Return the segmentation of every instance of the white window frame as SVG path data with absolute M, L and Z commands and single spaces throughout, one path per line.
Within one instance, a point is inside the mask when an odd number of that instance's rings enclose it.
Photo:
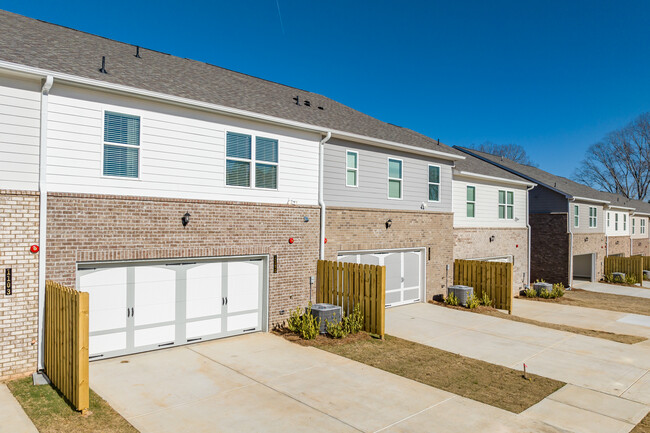
M 635 233 L 636 218 L 632 217 L 631 220 L 631 234 L 634 235 Z
M 607 217 L 607 226 L 609 229 L 610 225 L 610 220 L 611 212 L 607 211 L 606 213 Z
M 623 214 L 623 231 L 626 231 L 627 229 L 627 214 Z
M 476 216 L 476 211 L 477 193 L 477 189 L 475 185 L 466 185 L 465 192 L 466 190 L 465 199 L 466 205 L 466 209 L 465 214 L 466 218 L 475 218 Z M 473 188 L 474 192 L 474 200 L 470 202 L 467 198 L 467 194 L 468 188 Z M 474 206 L 473 216 L 468 216 L 467 214 L 468 204 L 473 204 Z
M 646 220 L 645 218 L 641 218 L 640 221 L 640 234 L 643 235 L 646 233 Z
M 429 198 L 429 189 L 429 185 L 437 185 L 438 187 L 438 200 L 431 200 L 429 199 L 428 202 L 435 203 L 439 203 L 441 200 L 441 181 L 442 173 L 441 166 L 439 165 L 433 164 L 429 164 L 427 170 L 427 198 Z M 438 183 L 432 182 L 429 181 L 429 173 L 430 167 L 437 167 L 438 169 L 439 176 Z
M 497 207 L 497 215 L 498 219 L 507 220 L 514 220 L 515 216 L 515 209 L 514 205 L 515 199 L 515 195 L 514 190 L 499 189 L 497 195 L 498 206 Z M 501 192 L 504 192 L 505 201 L 506 202 L 502 204 L 499 200 L 499 196 Z M 512 193 L 512 204 L 508 204 L 507 199 L 508 193 Z M 499 215 L 499 211 L 502 206 L 504 207 L 504 216 L 502 219 Z M 512 208 L 512 218 L 508 218 L 508 208 Z
M 574 221 L 574 228 L 578 228 L 579 226 L 579 205 L 575 204 L 577 205 L 574 205 L 574 213 L 573 217 Z
M 390 200 L 403 200 L 403 190 L 404 168 L 404 164 L 402 159 L 391 157 L 387 157 L 387 198 Z M 400 161 L 401 173 L 401 178 L 390 178 L 390 161 Z M 400 198 L 390 197 L 390 180 L 398 180 L 400 183 Z
M 614 230 L 617 231 L 618 231 L 619 224 L 617 223 L 619 222 L 618 213 L 616 212 L 614 213 L 615 217 L 615 225 Z
M 346 187 L 358 187 L 359 183 L 359 152 L 352 150 L 346 150 L 345 159 L 345 164 L 346 168 L 345 173 L 345 179 Z M 348 154 L 352 154 L 352 153 L 356 155 L 356 167 L 352 168 L 348 167 Z M 353 170 L 356 174 L 356 185 L 352 185 L 348 184 L 348 172 Z
M 260 160 L 256 160 L 256 141 L 258 136 L 249 132 L 239 131 L 230 129 L 232 130 L 226 130 L 224 136 L 224 172 L 223 185 L 228 188 L 245 189 L 267 191 L 280 191 L 280 141 L 277 137 L 261 135 L 259 137 L 278 141 L 277 144 L 278 161 L 274 163 Z M 244 135 L 247 135 L 251 137 L 251 159 L 240 158 L 227 156 L 227 138 L 228 132 Z M 249 186 L 229 185 L 227 183 L 227 161 L 229 160 L 248 162 L 250 165 L 250 169 Z M 257 163 L 268 165 L 272 165 L 276 166 L 276 188 L 255 187 L 255 164 Z
M 101 111 L 101 130 L 102 148 L 100 162 L 101 178 L 110 179 L 119 179 L 131 181 L 141 181 L 142 165 L 142 153 L 143 145 L 142 141 L 143 117 L 141 113 L 119 107 L 103 107 Z M 122 143 L 113 143 L 105 141 L 105 115 L 106 111 L 118 114 L 122 114 L 139 117 L 140 121 L 140 127 L 139 146 L 120 144 Z M 116 176 L 104 174 L 104 148 L 105 144 L 128 147 L 134 147 L 140 149 L 138 153 L 138 177 Z
M 597 226 L 597 207 L 591 207 L 590 205 L 589 210 L 589 228 L 596 228 Z M 591 215 L 592 211 L 593 209 L 593 216 Z

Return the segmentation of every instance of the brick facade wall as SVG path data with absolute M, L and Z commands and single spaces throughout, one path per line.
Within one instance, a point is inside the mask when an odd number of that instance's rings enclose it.
M 0 381 L 8 380 L 35 372 L 37 368 L 38 306 L 38 254 L 32 254 L 29 249 L 31 245 L 38 244 L 39 228 L 39 197 L 37 193 L 28 192 L 0 190 L 0 269 L 2 273 L 2 293 L 0 293 Z M 12 269 L 13 295 L 5 296 L 5 271 L 8 267 Z
M 528 263 L 527 256 L 528 232 L 527 228 L 512 229 L 498 228 L 454 228 L 454 259 L 470 259 L 510 255 L 513 256 L 513 275 L 515 295 L 519 292 L 528 281 Z M 490 242 L 490 236 L 494 236 L 494 241 Z
M 316 276 L 316 263 L 318 256 L 320 210 L 313 206 L 299 206 L 115 196 L 52 193 L 48 195 L 48 247 L 47 278 L 75 287 L 76 263 L 80 261 L 94 261 L 199 257 L 262 254 L 269 254 L 269 326 L 287 319 L 290 309 L 308 304 L 310 290 L 309 277 Z M 190 223 L 184 228 L 180 219 L 187 211 L 191 214 Z M 273 273 L 273 257 L 278 254 L 278 273 Z M 294 244 L 287 242 L 292 236 Z M 310 222 L 303 222 L 306 215 Z
M 574 233 L 573 238 L 573 255 L 576 256 L 586 254 L 596 254 L 596 259 L 595 268 L 596 272 L 595 279 L 597 281 L 601 279 L 603 275 L 604 265 L 604 258 L 606 254 L 605 244 L 606 246 L 605 234 L 601 233 L 595 234 Z
M 630 257 L 630 236 L 610 236 L 607 240 L 607 253 L 610 255 L 623 254 L 624 257 Z
M 650 256 L 650 239 L 646 238 L 641 239 L 633 239 L 632 251 L 632 255 L 639 255 Z
M 337 208 L 327 208 L 326 221 L 326 237 L 328 241 L 326 245 L 325 258 L 329 260 L 336 260 L 338 251 L 374 250 L 424 247 L 426 268 L 426 299 L 431 299 L 434 295 L 446 293 L 446 283 L 445 266 L 450 264 L 449 277 L 449 285 L 453 282 L 453 214 L 413 211 Z M 387 229 L 385 224 L 388 219 L 392 219 L 392 226 Z M 431 259 L 428 258 L 428 247 L 431 247 Z
M 567 214 L 562 212 L 557 214 L 529 214 L 529 222 L 531 229 L 531 282 L 541 278 L 550 283 L 562 282 L 566 286 L 569 281 L 569 235 L 567 231 Z

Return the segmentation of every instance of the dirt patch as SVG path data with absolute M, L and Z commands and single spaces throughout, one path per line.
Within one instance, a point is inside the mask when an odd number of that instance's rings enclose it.
M 566 290 L 564 297 L 553 299 L 533 298 L 519 297 L 519 299 L 544 302 L 551 302 L 582 307 L 593 308 L 614 311 L 645 315 L 650 315 L 650 299 L 614 294 L 594 292 L 578 289 Z
M 504 313 L 492 307 L 480 306 L 470 310 L 466 308 L 457 306 L 449 306 L 443 302 L 433 301 L 428 302 L 440 306 L 461 310 L 466 312 L 470 312 L 487 315 L 504 319 L 562 331 L 614 341 L 627 344 L 635 344 L 647 340 L 644 337 L 622 334 L 613 333 L 604 331 L 582 328 L 559 324 L 544 322 Z
M 72 432 L 89 433 L 99 432 L 106 433 L 137 433 L 138 431 L 112 408 L 108 403 L 91 390 L 90 395 L 89 415 L 84 416 L 72 408 L 58 391 L 50 385 L 32 386 L 32 377 L 28 377 L 7 383 L 8 387 L 14 396 L 21 405 L 40 433 L 68 433 Z
M 383 341 L 363 332 L 358 334 L 337 340 L 322 335 L 311 341 L 302 340 L 294 334 L 278 333 L 289 340 L 299 344 L 318 348 L 424 384 L 509 411 L 519 413 L 540 401 L 564 385 L 564 383 L 539 376 L 528 374 L 530 380 L 524 379 L 520 371 L 470 358 L 428 346 L 387 335 Z
M 649 413 L 642 419 L 640 423 L 635 426 L 635 428 L 629 433 L 650 433 L 650 413 Z

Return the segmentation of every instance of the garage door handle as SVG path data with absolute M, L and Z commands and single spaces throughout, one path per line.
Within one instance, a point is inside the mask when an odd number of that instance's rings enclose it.
M 134 307 L 132 307 L 131 310 L 131 315 L 133 318 L 134 314 Z
M 228 303 L 228 299 L 226 296 L 225 301 L 226 306 Z
M 127 306 L 127 318 L 130 317 L 130 310 Z

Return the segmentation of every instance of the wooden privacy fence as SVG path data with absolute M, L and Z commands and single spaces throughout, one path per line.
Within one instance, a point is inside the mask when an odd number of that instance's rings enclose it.
M 350 314 L 357 304 L 364 318 L 364 331 L 384 337 L 385 319 L 385 302 L 386 270 L 385 266 L 369 265 L 364 265 L 323 260 L 319 260 L 317 266 L 317 289 L 316 294 L 318 303 L 328 303 L 341 306 L 343 314 Z
M 80 292 L 51 281 L 47 281 L 45 297 L 44 361 L 45 371 L 52 383 L 72 404 L 79 411 L 86 412 L 89 406 L 89 293 Z
M 622 257 L 606 256 L 604 262 L 604 269 L 605 275 L 615 272 L 621 272 L 626 274 L 626 276 L 633 275 L 636 279 L 637 283 L 642 283 L 643 279 L 644 261 L 644 256 Z
M 498 309 L 508 310 L 512 314 L 513 294 L 513 263 L 466 260 L 456 259 L 454 265 L 454 284 L 473 287 L 475 296 L 482 297 L 485 292 L 493 302 L 494 307 Z
M 650 270 L 650 256 L 640 256 L 643 260 L 643 270 Z

